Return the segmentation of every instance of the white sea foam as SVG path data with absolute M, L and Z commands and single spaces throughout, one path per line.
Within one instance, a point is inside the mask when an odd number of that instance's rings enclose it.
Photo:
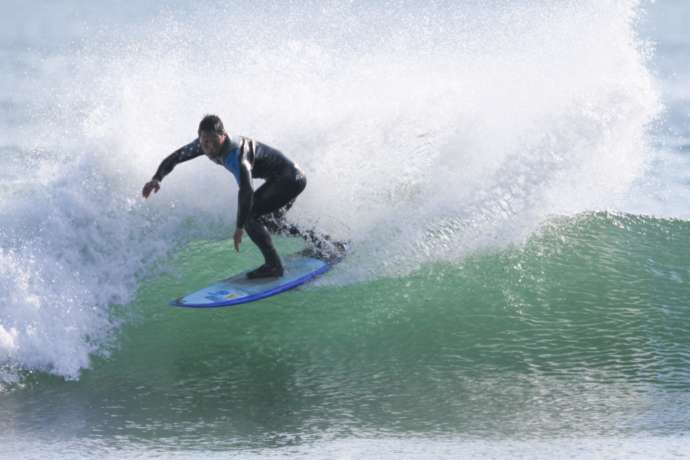
M 7 444 L 7 459 L 42 459 L 47 455 L 60 460 L 91 458 L 96 451 L 101 459 L 138 458 L 144 459 L 165 457 L 177 460 L 215 459 L 238 458 L 246 459 L 285 458 L 316 459 L 331 458 L 340 460 L 359 459 L 443 459 L 466 458 L 489 459 L 503 458 L 520 459 L 550 459 L 566 455 L 570 459 L 592 460 L 604 458 L 647 459 L 659 459 L 682 458 L 689 446 L 686 436 L 656 436 L 642 435 L 634 438 L 616 437 L 516 440 L 487 440 L 437 439 L 408 437 L 404 439 L 388 438 L 366 439 L 340 439 L 286 447 L 263 449 L 220 451 L 214 449 L 193 451 L 178 449 L 166 451 L 162 455 L 160 446 L 136 446 L 114 447 L 91 441 L 39 443 L 34 439 L 24 441 L 10 440 Z
M 647 157 L 646 128 L 659 111 L 657 93 L 634 29 L 638 6 L 636 1 L 532 2 L 521 4 L 470 2 L 463 6 L 438 3 L 422 8 L 399 1 L 382 7 L 335 2 L 269 6 L 261 10 L 249 4 L 229 8 L 215 4 L 213 33 L 208 33 L 209 10 L 180 14 L 172 11 L 134 25 L 116 23 L 90 33 L 88 42 L 34 61 L 36 86 L 16 132 L 3 176 L 9 185 L 0 188 L 0 368 L 41 370 L 76 379 L 94 352 L 103 351 L 117 327 L 109 306 L 130 302 L 142 274 L 179 244 L 195 236 L 228 237 L 236 208 L 232 176 L 203 158 L 177 167 L 154 198 L 142 203 L 138 192 L 166 154 L 194 138 L 197 123 L 205 112 L 219 113 L 231 133 L 251 136 L 283 150 L 305 168 L 310 184 L 290 213 L 295 221 L 352 241 L 354 252 L 335 282 L 406 273 L 432 260 L 456 260 L 471 251 L 514 241 L 529 233 L 548 215 L 616 206 L 643 169 Z

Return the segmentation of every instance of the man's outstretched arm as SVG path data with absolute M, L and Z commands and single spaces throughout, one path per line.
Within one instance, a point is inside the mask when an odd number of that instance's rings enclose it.
M 143 198 L 148 198 L 152 191 L 157 193 L 160 188 L 160 183 L 164 177 L 170 173 L 177 164 L 193 159 L 203 154 L 200 144 L 198 139 L 176 150 L 162 161 L 152 179 L 144 185 L 142 192 Z

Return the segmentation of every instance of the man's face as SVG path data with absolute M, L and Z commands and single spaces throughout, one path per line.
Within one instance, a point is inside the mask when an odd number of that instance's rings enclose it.
M 213 132 L 201 131 L 199 134 L 199 139 L 201 147 L 203 153 L 209 157 L 217 157 L 221 150 L 221 146 L 225 140 L 225 134 L 219 135 Z

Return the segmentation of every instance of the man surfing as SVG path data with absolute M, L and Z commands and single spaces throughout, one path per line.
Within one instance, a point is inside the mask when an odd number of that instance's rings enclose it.
M 153 178 L 143 186 L 142 195 L 147 199 L 152 192 L 158 193 L 162 179 L 171 172 L 177 164 L 205 155 L 216 164 L 223 166 L 231 172 L 239 185 L 236 227 L 233 238 L 236 251 L 238 251 L 245 231 L 260 250 L 265 260 L 263 265 L 247 273 L 247 277 L 251 279 L 283 276 L 284 269 L 281 260 L 273 244 L 267 227 L 274 233 L 283 232 L 298 234 L 306 239 L 315 239 L 313 232 L 302 233 L 293 226 L 287 225 L 284 216 L 287 210 L 293 205 L 296 198 L 305 188 L 307 183 L 306 177 L 301 169 L 281 152 L 273 148 L 245 137 L 228 135 L 220 118 L 215 115 L 206 115 L 199 124 L 197 139 L 175 151 L 163 160 Z M 264 183 L 255 191 L 252 186 L 252 178 L 266 179 Z

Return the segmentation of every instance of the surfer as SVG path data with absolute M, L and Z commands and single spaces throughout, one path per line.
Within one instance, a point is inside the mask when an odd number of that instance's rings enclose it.
M 246 137 L 229 135 L 225 130 L 221 119 L 215 115 L 206 115 L 201 121 L 198 128 L 198 139 L 178 149 L 163 160 L 152 179 L 143 186 L 142 195 L 147 199 L 152 192 L 158 193 L 162 179 L 171 172 L 177 164 L 205 155 L 212 161 L 228 169 L 234 176 L 239 186 L 236 226 L 233 238 L 236 251 L 238 251 L 245 231 L 260 250 L 265 260 L 263 265 L 247 273 L 249 279 L 282 276 L 284 271 L 281 260 L 272 242 L 269 230 L 273 233 L 284 233 L 302 236 L 307 240 L 316 238 L 313 232 L 301 232 L 294 226 L 288 225 L 284 216 L 293 204 L 297 196 L 305 189 L 307 182 L 306 176 L 298 166 L 278 150 Z M 254 191 L 252 186 L 252 178 L 266 179 L 264 183 Z

